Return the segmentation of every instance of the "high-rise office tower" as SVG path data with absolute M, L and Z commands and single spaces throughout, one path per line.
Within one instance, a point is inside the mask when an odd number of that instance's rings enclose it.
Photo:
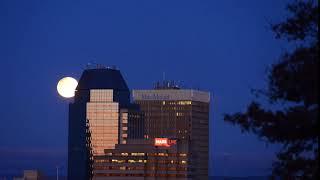
M 169 82 L 163 82 L 163 84 L 158 83 L 154 89 L 150 90 L 133 90 L 133 97 L 134 103 L 140 104 L 140 110 L 144 113 L 145 129 L 146 133 L 145 135 L 147 139 L 163 138 L 176 139 L 178 147 L 184 147 L 177 151 L 186 155 L 187 157 L 186 165 L 187 163 L 187 179 L 196 179 L 203 180 L 208 178 L 209 126 L 209 114 L 210 94 L 207 92 L 188 89 L 181 89 Z
M 107 68 L 100 66 L 93 69 L 86 69 L 83 73 L 80 79 L 75 93 L 74 102 L 70 103 L 69 108 L 69 123 L 68 146 L 68 180 L 85 180 L 90 179 L 93 175 L 94 168 L 93 163 L 96 157 L 103 155 L 105 149 L 114 149 L 117 144 L 126 144 L 127 138 L 143 138 L 144 134 L 144 125 L 142 116 L 137 105 L 130 103 L 130 92 L 125 81 L 122 76 L 119 70 L 112 68 Z M 137 129 L 135 131 L 129 130 L 133 128 Z

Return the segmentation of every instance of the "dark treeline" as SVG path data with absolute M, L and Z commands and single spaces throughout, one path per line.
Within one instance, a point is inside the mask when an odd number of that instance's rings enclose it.
M 242 131 L 256 134 L 263 140 L 269 143 L 279 143 L 283 145 L 281 149 L 277 154 L 277 159 L 273 164 L 272 177 L 280 177 L 284 179 L 292 179 L 298 177 L 305 179 L 313 179 L 317 177 L 318 163 L 318 135 L 317 130 L 319 126 L 318 115 L 319 106 L 318 85 L 318 73 L 319 61 L 318 52 L 319 48 L 318 41 L 318 2 L 314 0 L 299 1 L 298 0 L 287 5 L 287 10 L 290 14 L 285 21 L 271 25 L 271 28 L 274 33 L 276 38 L 283 39 L 294 45 L 294 49 L 283 53 L 278 62 L 272 65 L 268 72 L 268 88 L 264 90 L 254 90 L 257 98 L 248 105 L 245 112 L 241 112 L 225 115 L 225 121 L 240 126 Z M 284 108 L 276 109 L 262 106 L 258 99 L 262 96 L 266 97 L 270 103 Z

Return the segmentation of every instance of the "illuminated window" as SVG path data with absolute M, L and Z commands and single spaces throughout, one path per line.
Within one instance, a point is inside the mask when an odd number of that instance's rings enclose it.
M 168 154 L 166 153 L 158 153 L 158 156 L 168 156 Z
M 131 153 L 132 156 L 144 156 L 146 154 L 144 153 Z
M 190 101 L 180 101 L 176 104 L 183 105 L 191 105 L 193 103 Z
M 112 159 L 112 162 L 115 163 L 124 163 L 126 161 L 122 160 Z
M 177 111 L 176 116 L 183 116 L 185 114 L 183 113 L 178 112 Z

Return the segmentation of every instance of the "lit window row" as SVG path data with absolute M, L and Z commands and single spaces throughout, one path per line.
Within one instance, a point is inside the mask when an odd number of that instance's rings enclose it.
M 127 153 L 123 153 L 117 154 L 119 153 L 115 153 L 107 152 L 109 153 L 105 153 L 105 155 L 110 156 L 120 156 L 118 155 L 125 156 L 146 156 L 144 155 L 151 156 L 163 156 L 178 157 L 178 156 L 182 157 L 186 157 L 188 155 L 185 153 L 180 153 L 176 154 L 172 153 L 173 154 L 163 153 L 149 153 L 137 152 Z
M 123 173 L 94 173 L 94 177 L 173 177 L 184 178 L 188 176 L 185 174 L 163 174 L 159 173 L 155 174 L 141 174 L 133 173 L 135 174 Z
M 166 170 L 173 171 L 185 171 L 188 169 L 185 167 L 163 167 L 147 166 L 133 166 L 135 167 L 129 166 L 95 166 L 94 170 L 153 170 L 168 171 Z
M 174 160 L 170 160 L 152 159 L 147 160 L 145 159 L 113 159 L 95 159 L 94 162 L 97 163 L 147 163 L 147 162 L 151 163 L 168 164 L 187 164 L 187 161 L 185 160 L 179 160 L 181 161 Z M 122 155 L 125 156 L 129 156 L 127 155 Z

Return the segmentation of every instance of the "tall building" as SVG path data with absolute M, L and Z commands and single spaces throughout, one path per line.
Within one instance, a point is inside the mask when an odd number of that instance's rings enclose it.
M 185 147 L 180 150 L 180 153 L 186 154 L 187 158 L 187 179 L 199 179 L 201 180 L 208 179 L 209 139 L 209 115 L 210 93 L 191 89 L 179 89 L 176 85 L 165 82 L 162 84 L 158 84 L 153 90 L 133 90 L 133 97 L 134 103 L 140 104 L 140 110 L 144 113 L 145 131 L 145 136 L 147 139 L 164 138 L 168 138 L 177 139 L 178 146 Z
M 204 180 L 208 178 L 209 123 L 209 115 L 210 93 L 201 91 L 188 89 L 180 89 L 176 86 L 172 86 L 169 82 L 162 85 L 158 84 L 155 89 L 149 90 L 133 90 L 133 97 L 134 103 L 140 104 L 140 109 L 144 115 L 145 140 L 128 139 L 127 144 L 117 144 L 114 149 L 105 149 L 105 154 L 98 157 L 94 160 L 94 168 L 95 180 L 111 179 L 116 180 Z
M 75 93 L 74 102 L 70 103 L 69 108 L 69 118 L 68 151 L 68 180 L 86 180 L 92 178 L 94 169 L 93 163 L 97 156 L 104 155 L 104 149 L 114 149 L 117 144 L 126 144 L 127 138 L 129 137 L 140 139 L 144 137 L 144 125 L 142 116 L 137 105 L 130 103 L 130 92 L 124 79 L 119 70 L 112 68 L 99 67 L 92 69 L 86 69 L 83 73 L 80 79 Z M 128 131 L 129 127 L 137 128 L 137 131 Z
M 69 106 L 68 165 L 68 180 L 75 180 L 99 179 L 128 180 L 164 179 L 168 180 L 179 179 L 208 179 L 209 115 L 210 93 L 201 91 L 188 89 L 181 89 L 166 82 L 162 85 L 158 84 L 154 90 L 133 90 L 133 97 L 134 103 L 130 103 L 130 92 L 119 70 L 109 68 L 99 67 L 92 69 L 88 69 L 83 72 L 76 89 L 74 101 Z

